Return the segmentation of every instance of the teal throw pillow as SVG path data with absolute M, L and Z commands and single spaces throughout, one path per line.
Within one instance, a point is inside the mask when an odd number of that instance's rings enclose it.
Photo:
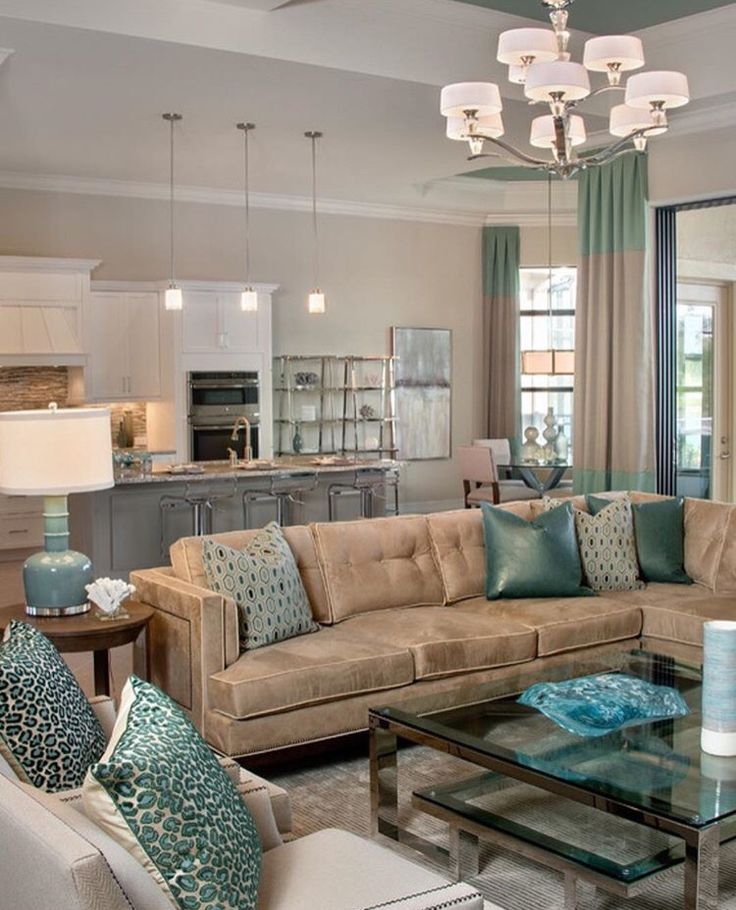
M 633 508 L 637 552 L 643 578 L 648 582 L 660 582 L 680 584 L 692 584 L 692 580 L 684 569 L 684 497 L 677 498 L 635 504 Z
M 206 537 L 202 544 L 202 555 L 205 572 L 210 589 L 233 599 L 238 607 L 241 651 L 256 649 L 272 643 L 316 631 L 320 628 L 313 619 L 311 608 L 292 550 L 276 523 L 271 523 L 259 532 L 244 550 L 236 550 Z
M 84 782 L 82 796 L 85 814 L 142 864 L 167 894 L 173 905 L 184 910 L 253 910 L 256 906 L 261 870 L 262 850 L 256 826 L 233 782 L 180 707 L 157 688 L 132 675 L 125 686 L 112 738 L 100 762 L 91 767 Z
M 99 760 L 105 748 L 106 738 L 98 719 L 73 674 L 53 644 L 41 633 L 27 623 L 11 620 L 0 648 L 0 753 L 21 780 L 48 792 L 57 792 L 80 787 L 90 765 Z
M 637 590 L 642 588 L 637 557 L 631 502 L 628 495 L 611 500 L 587 495 L 586 500 L 590 514 L 577 510 L 575 516 L 576 528 L 581 558 L 587 582 L 596 591 L 618 591 Z
M 563 597 L 586 596 L 594 593 L 583 584 L 581 563 L 576 539 L 572 505 L 568 503 L 542 514 L 532 521 L 528 521 L 506 510 L 482 503 L 483 525 L 486 554 L 486 595 L 489 600 L 504 598 Z

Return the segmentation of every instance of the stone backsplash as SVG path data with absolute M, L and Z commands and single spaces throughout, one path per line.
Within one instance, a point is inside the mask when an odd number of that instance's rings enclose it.
M 67 405 L 69 396 L 69 375 L 66 367 L 0 367 L 0 411 L 5 411 L 46 408 L 51 401 L 55 401 L 62 407 Z M 134 433 L 135 437 L 146 437 L 146 405 L 141 402 L 115 402 L 96 406 L 108 407 L 111 412 L 111 435 L 113 446 L 117 445 L 118 428 L 126 410 L 132 411 Z

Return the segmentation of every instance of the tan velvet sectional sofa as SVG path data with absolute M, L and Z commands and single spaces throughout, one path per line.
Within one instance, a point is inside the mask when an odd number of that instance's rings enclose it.
M 185 538 L 171 546 L 171 567 L 132 572 L 138 598 L 156 608 L 151 630 L 152 680 L 186 709 L 211 745 L 226 755 L 242 757 L 366 729 L 368 707 L 424 694 L 437 709 L 454 704 L 462 687 L 514 674 L 522 664 L 529 666 L 565 662 L 571 652 L 596 654 L 638 647 L 698 660 L 705 618 L 736 618 L 736 506 L 699 500 L 685 501 L 685 564 L 694 586 L 651 584 L 645 590 L 584 598 L 489 601 L 485 600 L 485 554 L 480 511 L 472 510 L 285 528 L 284 533 L 294 552 L 320 631 L 239 655 L 236 604 L 207 589 L 201 554 L 201 538 Z M 244 546 L 256 532 L 235 531 L 214 538 L 236 548 Z M 528 520 L 542 507 L 534 501 L 504 505 Z M 649 494 L 631 493 L 634 502 L 657 498 Z

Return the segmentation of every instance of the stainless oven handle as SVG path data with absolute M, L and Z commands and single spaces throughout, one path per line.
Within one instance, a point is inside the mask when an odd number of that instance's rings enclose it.
M 259 380 L 249 380 L 228 382 L 214 381 L 210 382 L 206 381 L 190 381 L 189 385 L 192 389 L 219 390 L 217 389 L 227 390 L 251 388 L 258 388 L 259 384 Z

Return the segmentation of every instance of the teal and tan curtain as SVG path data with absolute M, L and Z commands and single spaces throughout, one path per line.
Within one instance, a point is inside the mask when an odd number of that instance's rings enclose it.
M 519 278 L 520 256 L 520 231 L 518 226 L 484 228 L 482 249 L 483 261 L 483 366 L 485 431 L 488 437 L 517 439 L 520 431 Z
M 655 490 L 655 362 L 653 304 L 647 291 L 646 266 L 647 216 L 647 161 L 644 155 L 630 154 L 602 167 L 591 167 L 579 176 L 578 221 L 580 255 L 577 293 L 574 458 L 574 484 L 577 492 L 623 489 Z

